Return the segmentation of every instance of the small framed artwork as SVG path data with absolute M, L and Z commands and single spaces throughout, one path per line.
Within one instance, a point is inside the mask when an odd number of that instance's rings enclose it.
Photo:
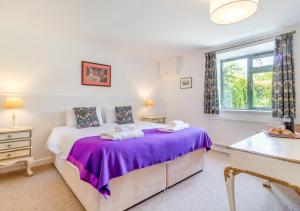
M 109 65 L 107 65 L 95 63 L 84 61 L 82 61 L 82 85 L 98 86 L 111 87 L 111 66 Z
M 192 88 L 192 77 L 189 77 L 185 78 L 180 78 L 180 89 L 188 89 Z

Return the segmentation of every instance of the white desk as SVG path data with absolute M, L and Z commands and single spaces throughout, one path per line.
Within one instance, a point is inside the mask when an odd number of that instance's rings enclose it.
M 260 133 L 228 147 L 230 152 L 230 165 L 224 169 L 224 174 L 230 207 L 231 211 L 235 211 L 236 209 L 235 205 L 234 186 L 234 177 L 240 173 L 244 173 L 261 178 L 269 182 L 272 182 L 287 186 L 295 190 L 300 196 L 300 139 L 285 139 L 269 137 L 264 132 Z

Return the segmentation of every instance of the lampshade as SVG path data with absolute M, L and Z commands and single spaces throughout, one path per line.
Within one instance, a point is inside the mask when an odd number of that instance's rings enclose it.
M 154 106 L 154 101 L 152 99 L 149 99 L 145 100 L 145 106 L 149 107 L 150 108 Z
M 6 97 L 4 104 L 4 108 L 8 109 L 12 109 L 23 108 L 24 106 L 24 105 L 23 101 L 21 97 L 8 97 L 7 99 Z
M 212 22 L 219 24 L 230 24 L 239 22 L 251 16 L 256 12 L 258 5 L 258 0 L 210 0 L 210 14 Z

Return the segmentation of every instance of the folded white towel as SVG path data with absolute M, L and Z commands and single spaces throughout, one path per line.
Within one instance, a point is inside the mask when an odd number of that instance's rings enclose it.
M 184 121 L 178 120 L 173 120 L 175 121 L 170 121 L 166 124 L 169 126 L 175 127 L 176 126 L 180 126 L 186 123 L 182 122 Z
M 125 125 L 116 125 L 115 127 L 115 131 L 118 132 L 132 131 L 137 129 L 135 125 L 131 124 L 127 124 Z
M 104 132 L 100 134 L 101 138 L 111 140 L 115 140 L 113 141 L 120 140 L 133 138 L 137 138 L 145 136 L 144 135 L 143 131 L 138 129 L 136 129 L 132 131 L 117 132 L 115 131 L 110 131 Z
M 183 125 L 176 126 L 172 126 L 166 125 L 166 126 L 159 129 L 160 131 L 165 132 L 174 132 L 182 130 L 190 127 L 189 124 L 185 123 L 181 124 Z

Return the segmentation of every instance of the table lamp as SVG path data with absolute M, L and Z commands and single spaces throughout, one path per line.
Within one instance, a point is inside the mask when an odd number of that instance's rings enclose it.
M 145 105 L 150 111 L 154 105 L 154 101 L 151 99 L 146 99 L 145 101 Z
M 4 108 L 7 109 L 12 109 L 12 125 L 13 127 L 17 127 L 16 124 L 16 120 L 15 109 L 23 108 L 24 106 L 24 105 L 23 101 L 21 97 L 7 97 L 5 100 L 4 104 Z

